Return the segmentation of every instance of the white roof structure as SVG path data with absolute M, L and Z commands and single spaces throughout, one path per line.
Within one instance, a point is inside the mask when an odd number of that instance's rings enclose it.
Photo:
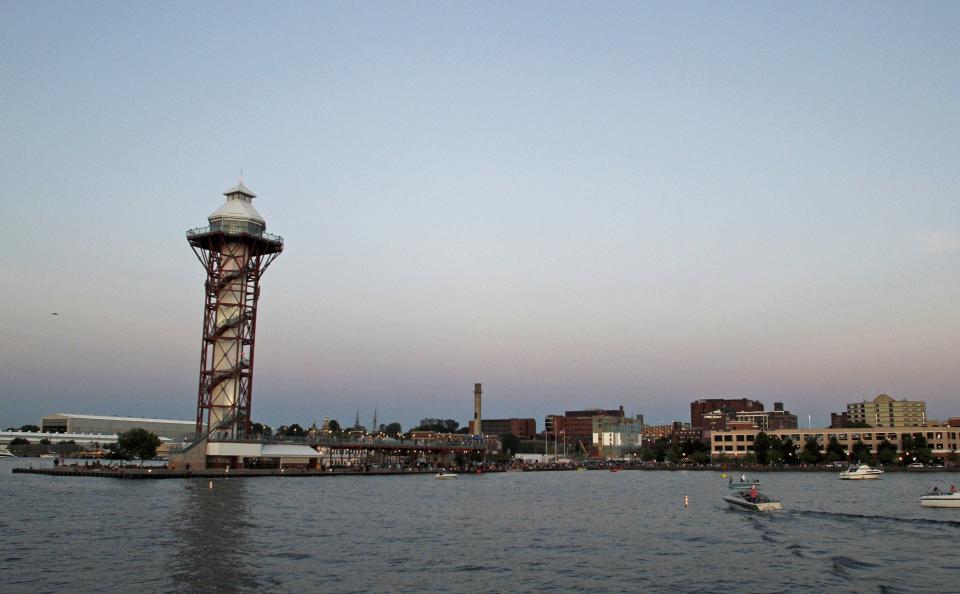
M 305 458 L 315 458 L 319 457 L 318 451 L 311 447 L 304 445 L 278 444 L 266 444 L 262 446 L 261 456 L 266 457 L 277 457 L 292 458 L 296 457 Z
M 255 198 L 257 195 L 244 185 L 242 181 L 239 181 L 237 185 L 230 189 L 224 192 L 223 195 L 228 196 L 238 193 L 243 194 L 251 198 Z
M 211 225 L 220 222 L 245 222 L 254 223 L 265 227 L 265 221 L 253 206 L 251 200 L 257 196 L 241 182 L 223 194 L 228 197 L 226 203 L 209 216 L 208 220 Z
M 159 419 L 135 417 L 106 416 L 102 415 L 73 414 L 72 413 L 58 413 L 42 417 L 45 419 L 56 417 L 93 420 L 108 421 L 140 422 L 159 423 L 163 423 L 194 426 L 196 421 L 164 419 Z
M 256 458 L 281 458 L 281 460 L 319 458 L 320 454 L 314 448 L 304 445 L 280 444 L 239 443 L 227 442 L 212 442 L 207 445 L 207 455 L 214 456 L 232 456 Z

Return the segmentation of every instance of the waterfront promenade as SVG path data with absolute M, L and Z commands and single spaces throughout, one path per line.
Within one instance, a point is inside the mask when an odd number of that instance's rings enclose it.
M 439 468 L 421 469 L 369 468 L 339 467 L 320 469 L 286 468 L 259 469 L 253 468 L 231 469 L 218 468 L 197 470 L 173 469 L 161 466 L 144 467 L 134 466 L 108 467 L 73 464 L 51 467 L 12 468 L 13 474 L 30 474 L 67 477 L 106 478 L 119 479 L 169 479 L 283 477 L 395 476 L 408 475 L 432 475 L 438 473 Z M 603 471 L 700 471 L 739 474 L 743 473 L 790 472 L 838 473 L 840 469 L 827 466 L 791 466 L 779 467 L 757 466 L 688 466 L 680 465 L 668 466 L 641 464 L 620 465 L 603 462 L 588 466 L 564 464 L 528 465 L 521 468 L 509 468 L 498 465 L 485 465 L 479 470 L 453 470 L 465 475 L 507 472 L 566 472 L 578 470 Z M 883 468 L 888 473 L 922 474 L 927 473 L 960 472 L 960 467 L 914 469 L 894 466 Z

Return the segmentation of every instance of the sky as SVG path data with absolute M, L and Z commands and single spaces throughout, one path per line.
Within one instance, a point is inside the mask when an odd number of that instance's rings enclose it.
M 5 277 L 0 312 L 0 426 L 27 424 L 56 412 L 194 419 L 199 366 L 204 274 L 183 233 L 203 224 L 241 174 L 270 230 L 285 237 L 285 250 L 264 275 L 258 319 L 253 419 L 273 425 L 339 419 L 414 424 L 424 417 L 471 419 L 474 382 L 483 382 L 485 418 L 536 417 L 574 409 L 623 407 L 653 423 L 688 420 L 691 399 L 721 397 L 781 401 L 804 422 L 823 425 L 831 412 L 880 393 L 926 401 L 930 418 L 960 416 L 957 305 L 960 295 L 960 6 L 955 2 L 214 2 L 5 2 L 0 27 L 0 148 Z

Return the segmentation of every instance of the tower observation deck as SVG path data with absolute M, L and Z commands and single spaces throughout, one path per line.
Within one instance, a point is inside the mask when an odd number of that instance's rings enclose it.
M 230 438 L 250 431 L 257 307 L 260 279 L 269 265 L 283 251 L 283 238 L 266 232 L 266 223 L 253 206 L 251 200 L 257 196 L 241 182 L 225 192 L 226 202 L 208 217 L 208 226 L 191 229 L 186 232 L 187 240 L 206 271 L 201 357 L 196 420 L 197 433 Z

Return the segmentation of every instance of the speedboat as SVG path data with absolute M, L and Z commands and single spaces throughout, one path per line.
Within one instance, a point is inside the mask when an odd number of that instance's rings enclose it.
M 15 454 L 11 453 L 8 449 L 4 447 L 0 447 L 0 457 L 16 457 Z
M 734 490 L 748 490 L 755 486 L 758 488 L 764 484 L 758 479 L 756 479 L 751 482 L 746 480 L 736 481 L 728 483 L 728 488 Z
M 744 511 L 763 512 L 782 510 L 784 509 L 782 503 L 778 500 L 772 499 L 761 493 L 757 493 L 753 498 L 748 491 L 737 491 L 739 492 L 729 494 L 723 498 L 731 508 Z
M 450 479 L 454 479 L 458 478 L 458 474 L 445 472 L 435 474 L 435 478 L 441 480 Z
M 960 492 L 942 493 L 936 490 L 921 497 L 921 504 L 923 507 L 946 508 L 960 508 Z
M 839 475 L 839 479 L 852 480 L 877 479 L 885 472 L 879 469 L 874 469 L 864 463 L 859 465 L 852 465 L 846 470 L 842 471 Z

